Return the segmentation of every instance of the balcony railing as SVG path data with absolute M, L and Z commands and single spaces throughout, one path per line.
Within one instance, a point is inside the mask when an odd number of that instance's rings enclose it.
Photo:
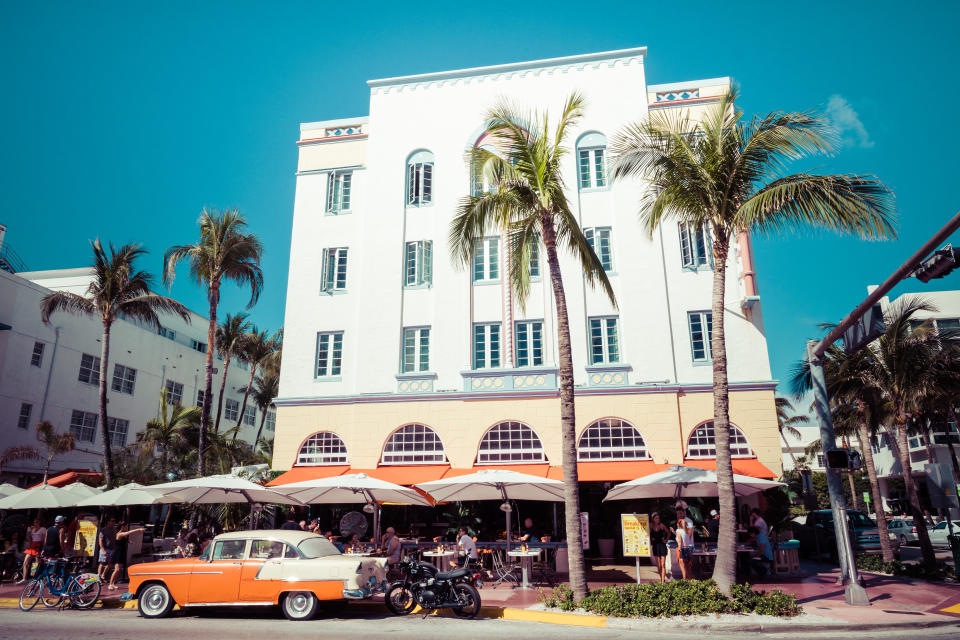
M 0 269 L 12 273 L 28 271 L 26 265 L 17 253 L 8 245 L 0 246 Z

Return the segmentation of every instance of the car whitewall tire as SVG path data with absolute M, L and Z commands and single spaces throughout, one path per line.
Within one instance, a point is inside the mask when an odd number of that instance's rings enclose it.
M 281 606 L 284 614 L 288 619 L 297 621 L 310 620 L 316 615 L 318 607 L 318 602 L 316 597 L 313 593 L 305 591 L 287 593 L 283 599 Z
M 170 593 L 164 584 L 157 583 L 149 585 L 142 590 L 138 597 L 138 608 L 141 616 L 147 618 L 158 618 L 165 617 L 173 608 L 174 602 Z

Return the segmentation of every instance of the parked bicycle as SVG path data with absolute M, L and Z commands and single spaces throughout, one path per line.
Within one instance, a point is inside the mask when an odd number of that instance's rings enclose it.
M 38 567 L 35 575 L 24 588 L 19 601 L 19 608 L 24 611 L 31 611 L 41 600 L 46 607 L 57 607 L 67 599 L 72 606 L 82 609 L 91 608 L 99 599 L 102 584 L 96 573 L 77 573 L 82 560 L 59 559 L 44 559 Z

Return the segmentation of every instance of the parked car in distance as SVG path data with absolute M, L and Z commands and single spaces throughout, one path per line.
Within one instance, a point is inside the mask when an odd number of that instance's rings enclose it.
M 918 538 L 914 524 L 912 519 L 905 519 L 901 518 L 892 520 L 888 524 L 888 530 L 892 537 L 891 539 L 895 539 L 899 541 L 902 546 L 910 543 L 917 542 Z
M 928 528 L 929 536 L 931 543 L 934 547 L 950 547 L 948 537 L 949 529 L 947 521 L 943 521 L 932 527 Z M 953 520 L 953 533 L 960 536 L 960 520 Z
M 826 509 L 807 513 L 806 523 L 797 530 L 797 537 L 800 542 L 801 550 L 804 554 L 816 554 L 819 548 L 820 553 L 828 552 L 833 559 L 837 554 L 833 517 L 833 511 Z M 865 514 L 857 510 L 847 509 L 847 520 L 852 532 L 851 542 L 855 553 L 879 552 L 881 550 L 879 532 L 874 522 Z M 891 539 L 895 551 L 900 547 L 900 539 Z
M 155 618 L 166 616 L 175 604 L 182 607 L 203 606 L 235 606 L 280 605 L 286 617 L 292 620 L 308 620 L 316 615 L 319 600 L 367 599 L 375 589 L 384 585 L 386 559 L 344 556 L 327 538 L 312 533 L 290 530 L 254 530 L 221 534 L 212 540 L 201 556 L 133 565 L 129 567 L 129 592 L 123 595 L 122 600 L 136 599 L 142 617 Z

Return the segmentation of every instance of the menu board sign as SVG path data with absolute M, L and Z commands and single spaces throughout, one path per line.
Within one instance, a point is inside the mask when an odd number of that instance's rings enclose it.
M 625 557 L 642 556 L 651 556 L 651 547 L 649 531 L 649 516 L 645 514 L 621 514 L 621 523 L 623 554 Z

